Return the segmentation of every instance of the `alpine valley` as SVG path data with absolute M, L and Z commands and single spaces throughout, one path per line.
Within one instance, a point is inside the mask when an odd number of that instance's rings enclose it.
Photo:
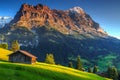
M 38 61 L 44 61 L 45 57 L 47 53 L 51 53 L 54 55 L 55 61 L 58 64 L 64 65 L 68 65 L 68 62 L 75 62 L 78 55 L 80 55 L 82 59 L 82 64 L 83 62 L 85 69 L 86 67 L 87 66 L 91 66 L 95 65 L 99 66 L 100 70 L 105 70 L 108 66 L 112 66 L 113 65 L 120 69 L 120 40 L 110 36 L 102 29 L 100 25 L 91 18 L 83 9 L 79 7 L 75 7 L 68 10 L 61 10 L 51 9 L 47 6 L 45 6 L 41 4 L 39 4 L 35 6 L 27 4 L 23 4 L 20 8 L 20 9 L 12 20 L 2 28 L 0 28 L 0 41 L 2 42 L 6 42 L 10 45 L 13 40 L 18 40 L 21 46 L 21 49 L 32 53 L 38 57 Z

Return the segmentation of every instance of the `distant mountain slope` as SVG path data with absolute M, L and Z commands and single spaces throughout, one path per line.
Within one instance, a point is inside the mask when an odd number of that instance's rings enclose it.
M 20 80 L 34 80 L 32 79 L 37 80 L 110 80 L 99 76 L 95 74 L 85 72 L 79 71 L 74 69 L 61 66 L 57 65 L 52 65 L 43 63 L 39 63 L 32 65 L 22 64 L 12 63 L 4 62 L 0 62 L 0 79 L 3 80 L 15 80 L 13 79 L 17 80 L 15 79 Z

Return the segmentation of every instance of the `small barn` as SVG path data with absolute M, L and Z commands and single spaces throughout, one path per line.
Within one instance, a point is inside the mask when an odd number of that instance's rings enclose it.
M 7 56 L 9 56 L 9 61 L 11 62 L 24 63 L 28 64 L 32 64 L 36 63 L 36 61 L 37 57 L 26 51 L 20 50 L 19 50 L 15 52 Z

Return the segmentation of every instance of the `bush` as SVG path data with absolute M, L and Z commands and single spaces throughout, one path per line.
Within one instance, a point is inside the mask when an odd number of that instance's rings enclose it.
M 8 44 L 6 43 L 2 44 L 0 44 L 0 48 L 7 49 L 8 49 Z

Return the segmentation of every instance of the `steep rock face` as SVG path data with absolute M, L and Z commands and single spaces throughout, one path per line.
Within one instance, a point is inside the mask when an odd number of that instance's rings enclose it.
M 49 7 L 45 6 L 41 5 L 43 4 L 39 4 L 35 6 L 34 6 L 26 4 L 23 4 L 20 9 L 17 13 L 13 20 L 10 22 L 9 26 L 23 26 L 28 28 L 29 29 L 33 28 L 34 27 L 43 26 L 47 26 L 49 28 L 53 28 L 64 34 L 78 34 L 85 33 L 101 36 L 107 36 L 107 33 L 100 27 L 98 23 L 94 22 L 91 17 L 87 14 L 86 14 L 82 8 L 78 7 L 70 8 L 72 9 L 64 11 L 62 10 L 51 10 Z

